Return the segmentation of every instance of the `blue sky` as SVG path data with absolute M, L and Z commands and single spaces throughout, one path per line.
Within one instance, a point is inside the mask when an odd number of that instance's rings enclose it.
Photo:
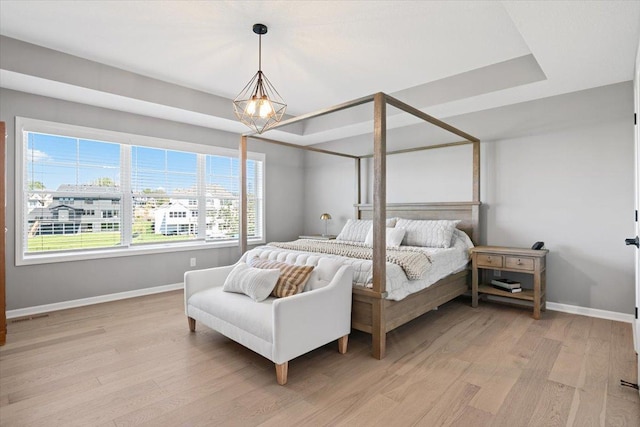
M 47 189 L 55 190 L 62 184 L 90 184 L 101 178 L 109 178 L 119 185 L 121 181 L 120 170 L 120 144 L 33 133 L 29 133 L 27 147 L 27 181 L 41 181 Z M 131 159 L 132 191 L 141 191 L 146 188 L 155 189 L 163 189 L 168 192 L 178 189 L 195 187 L 197 180 L 196 174 L 197 156 L 193 153 L 136 146 L 132 146 Z M 205 172 L 207 183 L 220 185 L 232 192 L 237 192 L 238 160 L 225 157 L 207 155 Z M 254 164 L 251 160 L 248 164 L 248 185 L 251 189 L 254 184 L 253 176 Z

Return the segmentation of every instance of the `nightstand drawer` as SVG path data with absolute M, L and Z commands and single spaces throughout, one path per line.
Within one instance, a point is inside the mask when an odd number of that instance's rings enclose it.
M 511 257 L 507 256 L 505 264 L 506 264 L 506 268 L 523 270 L 532 271 L 534 270 L 534 261 L 532 258 L 520 257 Z
M 499 255 L 477 254 L 477 266 L 499 268 L 503 267 L 503 256 Z

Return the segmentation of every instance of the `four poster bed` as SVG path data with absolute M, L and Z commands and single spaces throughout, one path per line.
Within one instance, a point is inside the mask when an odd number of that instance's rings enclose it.
M 409 220 L 442 220 L 457 221 L 455 227 L 468 235 L 473 243 L 477 243 L 479 235 L 479 167 L 480 157 L 479 140 L 398 100 L 383 93 L 373 95 L 313 113 L 293 118 L 279 123 L 276 128 L 350 108 L 370 102 L 374 102 L 373 156 L 356 156 L 278 141 L 251 134 L 242 135 L 240 145 L 241 191 L 240 246 L 241 254 L 247 254 L 246 172 L 247 138 L 333 155 L 353 158 L 355 162 L 355 220 L 371 220 L 373 233 L 371 262 L 372 280 L 367 286 L 354 286 L 352 292 L 352 328 L 372 334 L 372 355 L 379 360 L 385 356 L 386 344 L 386 333 L 461 295 L 469 290 L 469 271 L 465 261 L 462 267 L 422 289 L 413 292 L 399 300 L 389 299 L 387 280 L 388 261 L 386 224 L 387 218 L 403 218 Z M 470 143 L 473 149 L 472 166 L 472 201 L 464 202 L 386 204 L 386 156 L 420 150 L 456 146 Z M 413 149 L 387 152 L 386 143 L 386 104 L 390 105 L 463 138 L 465 140 Z M 361 204 L 360 176 L 361 160 L 367 157 L 373 157 L 373 204 Z

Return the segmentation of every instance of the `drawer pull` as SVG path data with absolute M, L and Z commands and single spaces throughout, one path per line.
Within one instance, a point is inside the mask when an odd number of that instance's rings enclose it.
M 477 265 L 481 267 L 483 266 L 493 268 L 503 267 L 504 263 L 504 257 L 499 255 L 479 254 L 476 259 Z M 515 257 L 513 261 L 515 263 Z

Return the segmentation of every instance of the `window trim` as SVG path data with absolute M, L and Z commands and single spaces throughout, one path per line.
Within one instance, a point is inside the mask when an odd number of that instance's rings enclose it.
M 24 175 L 27 168 L 27 160 L 23 131 L 68 136 L 75 138 L 117 143 L 129 147 L 135 145 L 163 149 L 186 151 L 199 154 L 224 156 L 239 158 L 238 150 L 223 147 L 178 141 L 154 137 L 53 122 L 16 116 L 15 121 L 15 180 L 14 184 L 15 198 L 15 262 L 16 266 L 119 257 L 207 249 L 239 247 L 239 239 L 219 241 L 195 240 L 184 242 L 159 243 L 139 245 L 133 245 L 128 242 L 131 226 L 130 221 L 122 221 L 121 230 L 124 235 L 123 247 L 86 249 L 72 251 L 25 254 L 24 229 Z M 247 159 L 262 162 L 262 195 L 261 238 L 248 239 L 248 243 L 252 245 L 265 243 L 266 201 L 264 196 L 266 183 L 266 153 L 248 152 Z M 124 197 L 121 206 L 121 218 L 128 218 L 127 212 L 131 207 L 131 202 Z M 199 222 L 206 222 L 206 215 L 200 215 Z M 201 195 L 203 200 L 198 202 L 204 202 L 205 196 Z M 122 179 L 131 179 L 123 176 Z

